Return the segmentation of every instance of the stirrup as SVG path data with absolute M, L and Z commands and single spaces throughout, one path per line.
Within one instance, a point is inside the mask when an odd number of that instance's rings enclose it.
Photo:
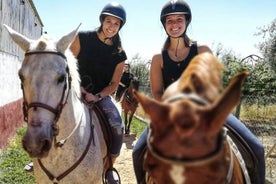
M 104 175 L 103 180 L 103 184 L 121 184 L 121 181 L 120 176 L 118 172 L 115 168 L 111 168 L 107 170 Z M 115 173 L 117 177 L 116 176 L 116 180 L 110 181 L 108 181 L 108 173 L 112 172 L 113 175 L 113 177 Z M 114 177 L 113 178 L 114 180 Z

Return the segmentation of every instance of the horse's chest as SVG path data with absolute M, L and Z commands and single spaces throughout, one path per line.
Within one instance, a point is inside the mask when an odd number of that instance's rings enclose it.
M 185 184 L 185 177 L 184 175 L 185 169 L 186 168 L 180 165 L 172 165 L 170 171 L 169 169 L 169 174 L 171 178 L 175 184 Z
M 153 179 L 154 183 L 163 184 L 171 183 L 174 184 L 185 184 L 185 167 L 184 167 L 180 165 L 176 165 L 168 164 L 163 162 L 151 155 L 152 154 L 148 152 L 145 158 L 144 165 L 150 177 L 153 177 L 150 179 Z
M 200 183 L 211 184 L 218 184 L 225 183 L 225 179 L 226 171 L 223 165 L 220 161 L 216 162 L 216 161 L 211 164 L 204 165 L 200 166 L 186 166 L 182 164 L 172 163 L 168 163 L 159 159 L 155 157 L 148 151 L 145 157 L 144 166 L 149 176 L 148 180 L 153 181 L 148 183 L 169 184 L 167 183 L 174 184 L 196 184 Z

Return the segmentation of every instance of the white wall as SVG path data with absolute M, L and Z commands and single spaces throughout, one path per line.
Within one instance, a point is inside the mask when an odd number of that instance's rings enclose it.
M 16 56 L 12 56 L 8 54 L 4 53 L 0 53 L 0 103 L 0 107 L 4 105 L 12 102 L 17 100 L 22 97 L 22 92 L 20 86 L 20 82 L 19 78 L 17 74 L 21 64 Z

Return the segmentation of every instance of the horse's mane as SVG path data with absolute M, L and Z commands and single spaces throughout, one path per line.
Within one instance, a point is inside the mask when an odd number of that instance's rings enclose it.
M 72 79 L 71 85 L 72 83 L 72 88 L 79 98 L 80 96 L 80 78 L 78 70 L 77 60 L 69 48 L 67 48 L 64 54 L 66 57 L 70 74 Z M 48 36 L 49 35 L 43 34 L 40 38 L 31 45 L 29 51 L 56 51 L 60 52 L 56 46 L 57 41 L 53 39 Z

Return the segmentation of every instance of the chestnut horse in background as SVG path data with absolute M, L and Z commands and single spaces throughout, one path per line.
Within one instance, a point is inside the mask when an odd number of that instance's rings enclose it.
M 138 102 L 134 95 L 133 94 L 133 89 L 136 90 L 140 89 L 139 88 L 139 83 L 140 83 L 137 77 L 134 77 L 131 81 L 129 86 L 127 90 L 124 93 L 121 102 L 121 106 L 124 112 L 125 133 L 125 134 L 129 134 L 130 130 L 130 126 L 134 113 L 135 113 L 138 106 Z
M 227 88 L 221 94 L 222 88 L 222 81 L 221 79 L 223 68 L 222 64 L 211 54 L 205 53 L 197 56 L 192 60 L 188 67 L 182 75 L 177 81 L 167 88 L 162 97 L 162 102 L 157 101 L 135 91 L 134 93 L 144 110 L 149 115 L 151 122 L 149 128 L 149 133 L 147 141 L 147 149 L 144 161 L 144 168 L 147 173 L 147 183 L 156 184 L 222 184 L 226 183 L 235 184 L 250 183 L 250 179 L 246 168 L 242 158 L 238 157 L 237 149 L 232 140 L 227 134 L 224 124 L 228 115 L 239 102 L 242 85 L 244 80 L 248 74 L 247 72 L 240 73 L 233 78 Z

